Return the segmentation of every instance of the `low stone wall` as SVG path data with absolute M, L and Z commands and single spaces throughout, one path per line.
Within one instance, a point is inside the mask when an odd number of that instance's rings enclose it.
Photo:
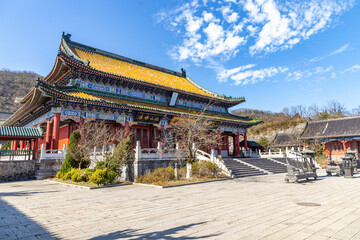
M 0 161 L 0 182 L 8 181 L 23 180 L 35 179 L 36 165 L 36 161 L 34 160 L 27 160 L 25 161 Z
M 171 160 L 167 160 L 163 159 L 165 160 L 149 160 L 135 161 L 133 164 L 133 170 L 134 168 L 133 177 L 135 178 L 139 175 L 144 175 L 158 168 L 164 168 L 170 166 L 174 166 L 177 161 Z M 180 168 L 186 165 L 186 160 L 183 161 L 182 160 L 180 166 L 177 166 Z

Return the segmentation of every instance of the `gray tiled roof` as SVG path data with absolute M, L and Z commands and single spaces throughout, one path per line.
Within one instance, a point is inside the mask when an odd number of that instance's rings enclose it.
M 277 133 L 274 139 L 269 143 L 269 147 L 289 147 L 298 146 L 300 143 L 299 138 L 299 134 L 280 133 Z
M 332 119 L 318 121 L 308 122 L 306 127 L 301 137 L 303 139 L 317 139 L 328 138 L 343 137 L 347 137 L 360 136 L 360 116 L 355 116 L 353 117 L 348 117 L 344 118 Z

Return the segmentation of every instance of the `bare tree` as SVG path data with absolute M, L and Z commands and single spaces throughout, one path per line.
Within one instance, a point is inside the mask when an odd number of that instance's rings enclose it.
M 315 104 L 313 104 L 309 106 L 308 109 L 307 114 L 308 112 L 307 116 L 308 118 L 315 119 L 317 115 L 320 111 L 320 108 Z
M 329 101 L 326 106 L 325 105 L 323 110 L 328 112 L 330 115 L 341 116 L 345 116 L 347 110 L 346 109 L 344 105 L 339 102 L 335 100 L 331 100 L 333 101 Z
M 209 149 L 214 148 L 217 144 L 218 138 L 218 134 L 216 130 L 218 124 L 206 117 L 204 112 L 191 116 L 187 115 L 183 115 L 174 117 L 171 123 L 171 127 L 166 131 L 165 136 L 165 147 L 174 147 L 177 143 L 182 151 L 183 156 L 187 156 L 187 162 L 192 164 L 195 159 L 196 154 L 199 149 Z
M 356 116 L 360 115 L 360 105 L 356 108 L 352 109 L 350 113 L 352 116 Z

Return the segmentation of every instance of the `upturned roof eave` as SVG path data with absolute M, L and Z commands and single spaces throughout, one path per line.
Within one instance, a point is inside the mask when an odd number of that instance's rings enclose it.
M 18 121 L 25 115 L 37 108 L 39 103 L 43 100 L 43 97 L 40 90 L 39 89 L 35 87 L 31 92 L 33 93 L 31 96 L 31 100 L 28 101 L 22 106 L 11 116 L 1 125 L 4 126 L 10 126 L 14 125 Z

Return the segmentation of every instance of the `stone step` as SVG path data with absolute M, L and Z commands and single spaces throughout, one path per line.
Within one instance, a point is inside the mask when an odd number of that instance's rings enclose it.
M 235 178 L 246 177 L 264 175 L 268 174 L 263 172 L 255 168 L 253 168 L 240 162 L 236 161 L 232 159 L 224 159 L 224 162 L 228 169 L 232 171 L 232 173 Z

